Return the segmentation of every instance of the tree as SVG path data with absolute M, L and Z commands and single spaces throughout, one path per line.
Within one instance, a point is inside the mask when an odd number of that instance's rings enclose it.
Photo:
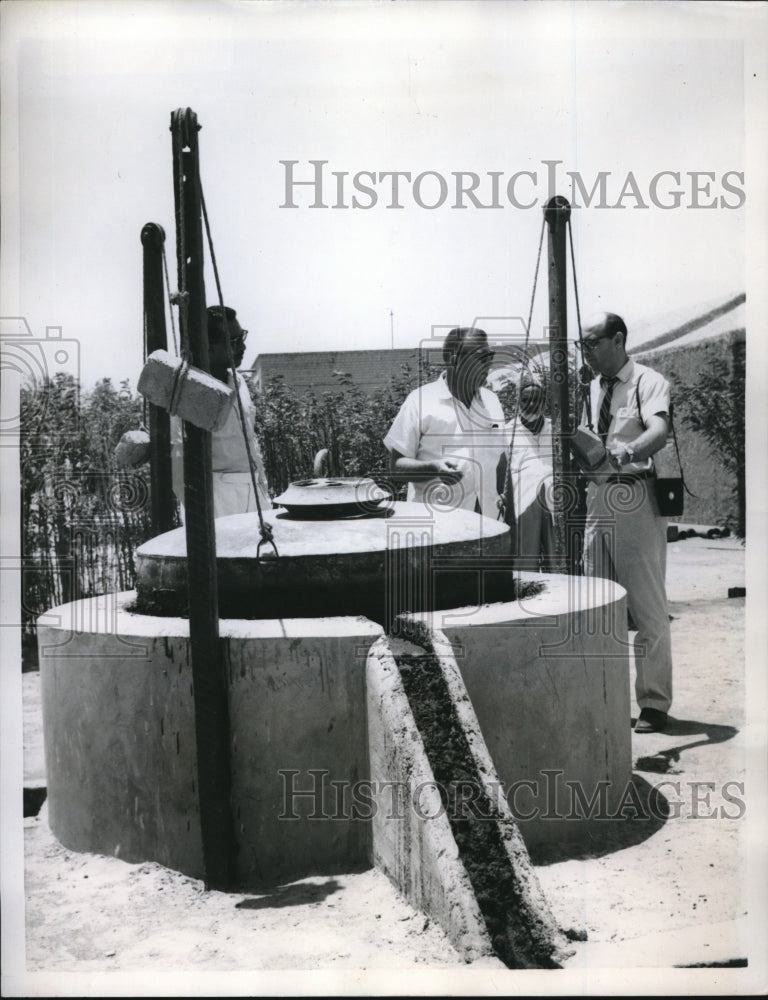
M 746 533 L 745 492 L 745 357 L 744 344 L 734 353 L 732 369 L 724 358 L 714 357 L 708 368 L 697 372 L 695 381 L 685 380 L 673 372 L 672 376 L 675 382 L 675 393 L 680 403 L 680 417 L 687 424 L 702 435 L 718 454 L 726 468 L 734 477 L 733 492 L 737 501 L 738 521 L 736 532 L 743 539 Z

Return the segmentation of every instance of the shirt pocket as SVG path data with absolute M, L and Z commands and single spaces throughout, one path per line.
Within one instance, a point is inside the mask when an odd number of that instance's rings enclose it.
M 622 440 L 631 440 L 638 436 L 646 429 L 640 413 L 636 405 L 632 404 L 618 409 L 613 420 L 612 435 Z

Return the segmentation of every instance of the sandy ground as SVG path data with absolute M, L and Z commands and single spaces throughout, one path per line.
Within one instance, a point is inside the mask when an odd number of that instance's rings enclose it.
M 310 985 L 286 988 L 287 993 L 469 993 L 466 967 L 439 928 L 409 906 L 383 875 L 373 870 L 361 874 L 306 879 L 266 896 L 205 892 L 202 883 L 151 863 L 135 864 L 65 850 L 50 833 L 44 804 L 38 816 L 25 820 L 26 966 L 30 976 L 29 995 L 108 995 L 110 980 L 94 975 L 118 972 L 118 992 L 130 981 L 134 995 L 260 995 L 283 992 L 268 972 L 318 970 Z M 672 809 L 669 820 L 633 820 L 631 837 L 616 848 L 551 858 L 536 869 L 560 925 L 587 932 L 567 964 L 577 978 L 576 993 L 600 982 L 600 969 L 632 968 L 632 979 L 619 980 L 617 992 L 631 992 L 643 970 L 707 964 L 718 966 L 718 984 L 725 989 L 748 957 L 754 972 L 753 925 L 748 914 L 748 877 L 744 860 L 749 807 L 744 782 L 749 747 L 745 731 L 744 598 L 728 598 L 728 588 L 744 586 L 744 549 L 736 539 L 690 539 L 669 545 L 668 579 L 676 683 L 674 713 L 667 733 L 632 737 L 635 776 L 640 785 L 660 785 Z M 39 674 L 23 674 L 26 784 L 44 783 L 39 710 Z M 507 972 L 484 962 L 493 980 L 481 992 L 504 992 Z M 224 993 L 221 975 L 229 970 L 251 974 Z M 195 973 L 178 994 L 165 973 Z M 364 986 L 359 970 L 372 970 L 377 987 Z M 125 978 L 139 972 L 151 974 L 146 984 Z M 72 988 L 71 972 L 91 976 Z

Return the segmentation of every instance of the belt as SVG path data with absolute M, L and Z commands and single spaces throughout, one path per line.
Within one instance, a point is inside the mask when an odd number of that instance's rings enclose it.
M 614 474 L 609 476 L 601 482 L 607 485 L 612 484 L 632 485 L 639 481 L 655 478 L 655 473 L 650 471 L 642 471 L 637 473 Z

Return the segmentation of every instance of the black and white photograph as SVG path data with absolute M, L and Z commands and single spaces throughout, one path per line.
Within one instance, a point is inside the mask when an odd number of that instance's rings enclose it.
M 2 996 L 747 995 L 767 992 L 766 934 L 768 739 L 766 580 L 768 244 L 768 3 L 618 0 L 5 0 L 0 6 L 0 523 Z

